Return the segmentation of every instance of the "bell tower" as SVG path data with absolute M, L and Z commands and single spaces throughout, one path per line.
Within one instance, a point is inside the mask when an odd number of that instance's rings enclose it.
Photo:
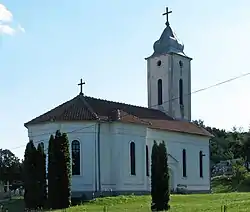
M 153 47 L 154 51 L 150 57 L 146 58 L 147 64 L 147 76 L 148 98 L 148 107 L 161 110 L 176 119 L 183 119 L 191 121 L 191 62 L 192 58 L 188 57 L 184 52 L 184 45 L 178 40 L 169 23 L 169 15 L 173 11 L 169 11 L 166 7 L 166 12 L 162 15 L 166 15 L 166 26 L 160 38 L 155 42 Z

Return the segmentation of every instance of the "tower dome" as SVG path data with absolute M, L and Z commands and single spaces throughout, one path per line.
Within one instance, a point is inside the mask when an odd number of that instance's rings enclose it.
M 157 55 L 169 53 L 180 53 L 184 54 L 184 45 L 178 40 L 170 26 L 168 25 L 164 30 L 160 38 L 160 39 L 155 42 L 153 47 L 154 49 L 154 56 L 155 54 Z
M 184 56 L 186 56 L 184 52 L 184 46 L 178 39 L 170 26 L 168 19 L 168 14 L 169 14 L 173 11 L 168 11 L 168 7 L 167 10 L 163 15 L 166 15 L 167 17 L 166 27 L 161 35 L 161 37 L 154 43 L 153 48 L 154 52 L 151 57 L 158 56 L 164 54 L 175 53 L 180 54 Z

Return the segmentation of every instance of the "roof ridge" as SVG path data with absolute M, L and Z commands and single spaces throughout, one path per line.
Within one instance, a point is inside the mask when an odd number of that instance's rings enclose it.
M 97 114 L 86 100 L 84 96 L 81 94 L 79 94 L 79 97 L 82 102 L 83 100 L 83 102 L 87 107 L 88 109 L 91 113 L 96 119 L 100 119 L 98 115 Z
M 97 98 L 89 96 L 85 96 L 85 97 L 93 99 L 98 100 L 104 101 L 110 103 L 120 104 L 129 106 L 141 108 L 149 110 L 159 111 L 162 112 L 162 111 L 157 109 L 145 107 L 136 105 L 134 105 L 126 103 L 114 101 L 100 98 Z

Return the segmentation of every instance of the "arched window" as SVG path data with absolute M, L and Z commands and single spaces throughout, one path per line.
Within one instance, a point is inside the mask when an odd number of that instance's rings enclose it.
M 162 94 L 162 79 L 159 79 L 158 82 L 158 105 L 162 105 L 163 101 Z
M 136 143 L 132 142 L 130 144 L 130 161 L 131 175 L 136 175 L 136 168 L 135 153 L 135 144 Z
M 76 140 L 72 141 L 71 149 L 72 151 L 72 175 L 80 175 L 80 142 Z
M 199 154 L 199 158 L 200 172 L 200 177 L 203 178 L 203 156 L 204 156 L 202 151 L 200 151 Z
M 146 176 L 149 176 L 149 156 L 148 145 L 146 145 Z
M 182 154 L 182 159 L 183 165 L 182 163 L 183 167 L 183 177 L 187 177 L 186 168 L 186 151 L 187 150 L 183 149 Z
M 183 105 L 183 81 L 181 78 L 179 81 L 179 104 L 182 105 Z

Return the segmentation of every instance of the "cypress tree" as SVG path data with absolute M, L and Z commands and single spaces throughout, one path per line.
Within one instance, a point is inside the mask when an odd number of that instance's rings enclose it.
M 44 208 L 47 198 L 46 173 L 46 156 L 44 152 L 44 150 L 41 144 L 42 143 L 40 143 L 37 148 L 37 176 L 39 189 L 38 194 L 38 200 L 39 198 L 38 207 L 40 208 Z
M 38 195 L 37 176 L 36 172 L 37 168 L 36 160 L 37 156 L 37 151 L 32 140 L 26 145 L 26 147 L 23 164 L 24 178 L 24 185 L 25 193 L 24 195 L 25 207 L 29 209 L 36 209 L 38 205 Z
M 61 166 L 63 157 L 62 156 L 61 143 L 63 142 L 61 141 L 62 137 L 61 132 L 58 130 L 57 129 L 55 136 L 54 142 L 54 146 L 55 168 L 55 177 L 54 186 L 55 192 L 53 209 L 61 209 L 61 203 L 62 205 L 61 199 L 62 194 L 63 196 L 63 191 L 61 186 L 62 172 L 62 168 Z M 59 194 L 61 195 L 58 195 Z
M 61 208 L 67 208 L 70 206 L 71 202 L 71 163 L 69 147 L 69 143 L 68 138 L 66 133 L 62 133 L 60 141 L 61 141 L 60 145 L 61 151 L 61 157 L 62 157 L 60 161 L 61 173 L 61 178 L 60 182 L 61 184 L 60 186 L 62 194 L 60 197 Z
M 49 153 L 48 164 L 48 199 L 49 207 L 53 209 L 60 209 L 69 207 L 71 202 L 71 164 L 69 147 L 69 143 L 68 139 L 67 134 L 63 133 L 63 134 L 58 130 L 55 135 L 55 137 L 51 136 L 49 143 L 49 148 L 48 155 Z
M 151 192 L 152 202 L 151 207 L 152 211 L 157 210 L 157 206 L 158 196 L 157 189 L 158 191 L 157 185 L 159 178 L 157 170 L 158 170 L 158 160 L 159 148 L 156 142 L 155 140 L 152 148 L 151 163 Z
M 48 149 L 48 207 L 54 209 L 55 207 L 55 199 L 58 194 L 56 188 L 56 167 L 55 147 L 55 139 L 53 135 L 50 136 L 50 137 Z
M 161 185 L 158 192 L 159 192 L 159 209 L 161 210 L 165 210 L 165 211 L 170 209 L 169 203 L 170 197 L 169 178 L 168 160 L 168 156 L 166 146 L 164 140 L 163 142 L 159 144 L 159 160 L 160 164 L 159 169 L 161 178 Z
M 168 162 L 168 157 L 166 147 L 164 142 L 163 142 L 158 145 L 154 140 L 154 144 L 153 146 L 151 159 L 152 163 L 151 172 L 151 193 L 152 199 L 151 210 L 154 211 L 160 211 L 167 210 L 170 208 L 169 203 L 170 196 L 169 187 L 169 183 Z

